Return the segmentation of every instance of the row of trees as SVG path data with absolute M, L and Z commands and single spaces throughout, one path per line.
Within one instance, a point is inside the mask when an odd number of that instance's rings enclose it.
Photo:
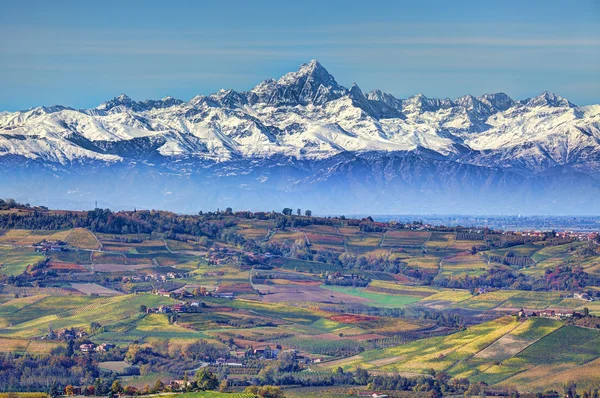
M 547 268 L 543 276 L 529 275 L 518 273 L 511 269 L 495 267 L 485 270 L 479 276 L 471 276 L 466 274 L 460 275 L 438 275 L 433 279 L 432 284 L 440 287 L 469 289 L 471 290 L 482 287 L 489 288 L 537 291 L 545 291 L 556 290 L 569 291 L 578 290 L 590 286 L 598 286 L 600 283 L 600 277 L 586 273 L 581 267 L 576 267 L 572 268 L 565 265 L 552 268 Z
M 293 214 L 293 209 L 287 207 L 282 210 L 282 214 L 288 216 L 294 215 Z M 304 215 L 308 217 L 311 217 L 312 215 L 312 211 L 307 209 L 307 210 L 304 211 Z M 297 216 L 301 216 L 302 214 L 302 210 L 299 208 L 297 208 L 296 213 Z

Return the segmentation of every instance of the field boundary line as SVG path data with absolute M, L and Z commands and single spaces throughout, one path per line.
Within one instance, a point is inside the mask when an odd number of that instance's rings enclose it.
M 307 246 L 310 246 L 311 244 L 311 243 L 306 233 L 307 232 L 302 231 L 304 235 Z
M 427 238 L 423 244 L 423 248 L 425 248 L 426 244 L 428 243 L 432 236 L 432 233 L 434 233 L 430 231 L 428 236 Z
M 539 338 L 532 342 L 528 345 L 510 357 L 506 359 L 509 359 L 515 357 L 521 353 L 534 344 L 538 342 L 556 332 L 560 330 L 566 326 L 567 325 L 563 323 L 563 325 L 551 332 L 546 335 Z M 525 371 L 529 370 L 530 369 L 525 369 L 527 370 L 520 371 L 511 376 L 504 379 L 502 381 L 506 380 L 515 376 Z M 492 368 L 496 364 L 492 364 L 482 372 L 480 373 L 485 373 L 487 370 Z M 502 363 L 503 361 L 499 362 Z M 535 379 L 538 380 L 540 379 Z
M 517 325 L 508 332 L 493 341 L 492 342 L 476 352 L 475 354 L 470 355 L 467 357 L 463 359 L 455 361 L 451 366 L 444 370 L 447 372 L 458 365 L 458 364 L 463 363 L 471 359 L 478 353 L 486 349 L 498 341 L 503 337 L 509 334 L 513 331 L 520 326 L 520 325 L 521 324 Z M 460 346 L 460 347 L 456 349 L 451 351 L 452 352 L 456 352 L 460 349 L 461 349 L 479 339 L 486 337 L 487 336 L 481 336 L 480 338 L 470 341 L 470 342 Z
M 90 230 L 88 230 L 96 240 L 99 246 L 99 248 L 97 250 L 101 252 L 103 251 L 103 245 L 94 232 Z
M 598 360 L 600 356 L 598 356 L 590 360 L 584 362 L 573 367 L 574 368 L 564 370 L 557 373 L 553 373 L 552 376 L 554 377 L 559 374 L 574 370 L 575 369 L 580 368 L 591 362 Z M 538 378 L 534 379 L 534 381 L 538 381 L 542 379 L 547 377 L 548 376 L 543 376 Z M 531 369 L 528 369 L 511 376 L 512 377 Z M 538 366 L 541 366 L 537 364 L 534 368 Z M 563 329 L 562 328 L 562 327 L 558 329 L 557 330 Z M 565 326 L 567 325 L 563 325 L 563 327 Z M 510 378 L 505 379 L 506 380 Z
M 166 248 L 170 254 L 173 254 L 173 252 L 169 247 L 167 242 L 166 239 L 162 238 L 162 240 L 164 243 Z
M 37 303 L 45 298 L 50 297 L 52 297 L 48 294 L 42 294 L 39 296 L 43 296 L 44 297 L 39 300 L 38 299 L 35 303 L 31 303 L 24 306 L 16 310 L 8 314 L 13 314 L 31 306 L 36 303 Z M 33 295 L 36 296 L 38 295 Z M 30 296 L 25 296 L 28 297 Z
M 66 243 L 69 239 L 71 235 L 75 229 L 76 228 L 72 228 L 72 230 L 71 228 L 68 235 L 65 239 L 65 241 Z
M 333 226 L 336 231 L 338 235 L 342 237 L 342 241 L 344 245 L 344 249 L 346 254 L 348 254 L 349 253 L 347 247 L 346 237 L 340 232 L 337 226 Z

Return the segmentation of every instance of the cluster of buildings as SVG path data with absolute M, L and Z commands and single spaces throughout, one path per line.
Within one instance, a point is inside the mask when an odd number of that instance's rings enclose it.
M 238 367 L 242 367 L 244 366 L 243 363 L 239 362 L 233 362 L 224 358 L 217 358 L 214 365 L 219 366 Z
M 336 272 L 336 273 L 327 275 L 327 280 L 331 281 L 336 280 L 344 280 L 351 281 L 357 279 L 359 279 L 359 276 L 354 274 L 341 274 L 340 272 Z
M 97 352 L 105 352 L 115 347 L 115 345 L 113 344 L 103 343 L 99 345 L 95 345 L 94 343 L 84 343 L 86 344 L 81 344 L 79 347 L 80 351 L 84 353 Z
M 552 319 L 559 320 L 564 319 L 571 318 L 575 315 L 575 311 L 571 309 L 547 309 L 538 311 L 534 311 L 521 309 L 518 313 L 519 318 L 535 317 L 539 317 Z
M 559 232 L 555 232 L 554 237 L 563 239 L 568 240 L 568 239 L 582 241 L 595 241 L 598 237 L 598 232 L 572 231 L 561 231 Z M 543 237 L 548 235 L 548 232 L 544 232 L 535 230 L 533 231 L 509 232 L 512 234 L 516 234 L 532 238 L 537 238 L 542 239 Z
M 47 334 L 40 339 L 44 340 L 69 340 L 88 337 L 88 334 L 84 330 L 80 329 L 76 329 L 62 329 L 57 331 L 49 330 Z
M 184 313 L 197 312 L 201 305 L 199 302 L 193 302 L 189 303 L 179 303 L 171 306 L 163 305 L 156 307 L 150 307 L 146 309 L 146 313 L 150 314 L 155 313 L 161 314 L 174 313 Z
M 160 274 L 156 273 L 145 275 L 141 275 L 125 276 L 121 279 L 123 283 L 132 282 L 146 282 L 150 281 L 165 282 L 168 280 L 186 277 L 186 274 L 183 274 L 175 272 L 169 272 L 165 274 Z
M 51 252 L 59 252 L 68 250 L 67 246 L 65 242 L 59 240 L 51 241 L 42 240 L 42 241 L 35 244 L 33 246 L 36 252 L 44 253 Z
M 226 247 L 216 246 L 218 247 L 212 247 L 209 251 L 207 257 L 209 265 L 221 265 L 226 264 L 238 259 L 240 254 L 239 252 Z
M 595 301 L 595 298 L 591 296 L 587 293 L 583 292 L 577 292 L 573 294 L 573 296 L 574 298 L 579 299 L 586 301 Z

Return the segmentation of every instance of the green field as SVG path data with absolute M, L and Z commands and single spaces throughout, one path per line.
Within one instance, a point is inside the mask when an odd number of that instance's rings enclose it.
M 336 292 L 340 292 L 364 298 L 370 300 L 369 305 L 386 308 L 402 308 L 408 305 L 416 302 L 420 300 L 420 297 L 405 295 L 390 295 L 370 292 L 366 291 L 362 288 L 347 287 L 327 285 L 323 285 L 320 287 Z
M 16 248 L 5 246 L 0 246 L 0 274 L 4 274 L 10 276 L 16 276 L 22 274 L 26 269 L 28 265 L 36 264 L 36 262 L 44 260 L 44 255 L 35 252 L 32 248 L 24 247 L 16 247 Z
M 135 321 L 141 314 L 138 307 L 142 304 L 150 307 L 174 302 L 172 299 L 148 294 L 126 295 L 104 298 L 93 298 L 88 296 L 78 297 L 54 297 L 44 298 L 29 306 L 24 306 L 19 310 L 6 316 L 6 318 L 12 325 L 0 330 L 0 336 L 15 337 L 40 337 L 47 333 L 49 327 L 56 329 L 71 327 L 81 327 L 87 329 L 92 322 L 97 322 L 104 326 Z M 4 303 L 2 307 L 10 307 L 11 302 Z

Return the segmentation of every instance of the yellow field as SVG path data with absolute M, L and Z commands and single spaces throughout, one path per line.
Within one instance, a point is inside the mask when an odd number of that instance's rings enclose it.
M 456 233 L 445 233 L 433 232 L 430 238 L 426 243 L 426 247 L 429 249 L 443 248 L 447 248 L 453 246 L 456 241 Z
M 412 267 L 431 269 L 437 269 L 439 265 L 440 259 L 441 258 L 430 256 L 424 257 L 413 257 L 402 260 Z
M 57 231 L 59 232 L 51 231 L 37 231 L 13 229 L 15 230 L 10 230 L 0 236 L 0 243 L 6 243 L 20 245 L 31 245 L 39 242 L 43 240 L 51 241 L 56 240 L 66 241 L 72 230 Z
M 470 250 L 473 246 L 478 247 L 484 246 L 485 242 L 481 240 L 456 240 L 454 244 L 451 247 L 455 249 L 462 250 Z
M 465 252 L 451 256 L 445 257 L 442 262 L 442 266 L 445 271 L 454 271 L 471 270 L 484 269 L 488 267 L 487 262 L 482 259 L 479 255 L 473 255 L 469 253 Z
M 453 302 L 457 303 L 462 301 L 467 300 L 473 297 L 469 291 L 460 289 L 444 289 L 437 294 L 427 297 L 426 300 L 437 300 Z
M 576 380 L 578 389 L 584 390 L 600 388 L 600 359 L 597 359 L 581 366 L 569 365 L 539 365 L 530 370 L 526 371 L 508 379 L 500 384 L 501 386 L 516 387 L 525 386 L 523 390 L 528 391 L 546 390 L 551 388 L 560 391 L 563 385 L 569 381 Z
M 392 282 L 378 280 L 374 280 L 368 285 L 370 286 L 383 288 L 388 289 L 399 290 L 409 292 L 413 292 L 416 294 L 429 293 L 433 294 L 437 294 L 439 291 L 436 289 L 424 286 L 416 286 Z
M 485 310 L 494 308 L 500 305 L 511 298 L 519 294 L 519 291 L 509 291 L 500 290 L 474 296 L 467 300 L 460 303 L 461 307 Z
M 82 228 L 75 228 L 68 237 L 66 241 L 72 246 L 82 249 L 87 249 L 92 250 L 99 249 L 100 245 L 92 233 L 86 229 Z
M 35 340 L 19 339 L 0 338 L 0 352 L 27 352 L 33 354 L 49 354 L 55 348 L 61 346 L 66 346 L 66 344 L 61 342 Z

